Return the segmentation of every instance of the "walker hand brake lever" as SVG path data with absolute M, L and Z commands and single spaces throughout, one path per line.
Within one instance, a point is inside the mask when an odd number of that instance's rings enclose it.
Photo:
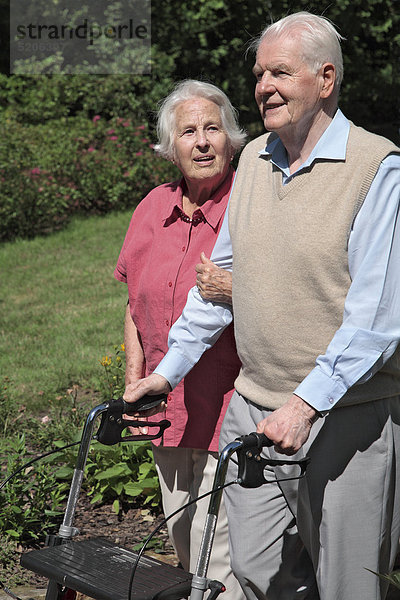
M 273 446 L 273 442 L 263 434 L 254 432 L 247 435 L 242 436 L 236 439 L 242 442 L 241 447 L 237 449 L 238 465 L 238 482 L 242 487 L 251 488 L 255 488 L 267 483 L 272 483 L 274 480 L 268 481 L 264 475 L 265 466 L 274 467 L 286 465 L 296 465 L 299 469 L 299 475 L 285 478 L 285 480 L 298 479 L 304 476 L 309 459 L 305 457 L 299 460 L 289 459 L 281 459 L 265 458 L 261 457 L 261 452 L 263 447 L 269 447 Z
M 135 403 L 127 403 L 121 398 L 110 401 L 107 411 L 103 413 L 100 425 L 95 438 L 101 443 L 107 445 L 112 445 L 124 441 L 140 441 L 153 440 L 161 437 L 165 429 L 170 426 L 170 422 L 166 419 L 156 423 L 146 422 L 146 427 L 157 427 L 158 431 L 154 434 L 142 435 L 135 435 L 122 437 L 122 431 L 128 427 L 138 427 L 143 426 L 143 422 L 132 420 L 124 419 L 123 414 L 135 413 L 150 409 L 166 399 L 166 395 L 160 395 L 156 396 L 145 396 Z

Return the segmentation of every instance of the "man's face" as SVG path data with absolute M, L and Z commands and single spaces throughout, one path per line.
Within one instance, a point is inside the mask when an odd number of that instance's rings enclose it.
M 322 107 L 320 94 L 323 84 L 323 78 L 320 72 L 313 74 L 301 54 L 301 44 L 300 39 L 297 35 L 290 37 L 283 36 L 264 39 L 259 46 L 253 71 L 257 80 L 255 91 L 255 96 L 266 130 L 275 132 L 282 137 L 302 135 L 310 129 Z

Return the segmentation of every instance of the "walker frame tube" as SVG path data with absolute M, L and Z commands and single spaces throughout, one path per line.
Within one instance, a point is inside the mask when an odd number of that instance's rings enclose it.
M 227 445 L 220 454 L 215 475 L 195 572 L 192 578 L 190 600 L 203 600 L 205 591 L 210 590 L 207 600 L 214 600 L 225 589 L 223 583 L 207 578 L 207 574 L 225 480 L 230 458 L 237 451 L 239 461 L 238 476 L 232 483 L 240 484 L 246 487 L 257 487 L 267 482 L 262 475 L 265 464 L 287 464 L 287 460 L 264 459 L 260 456 L 262 447 L 272 445 L 271 441 L 262 434 L 250 433 L 239 438 Z M 159 426 L 157 435 L 121 437 L 122 431 L 129 426 L 139 426 L 138 422 L 123 419 L 122 415 L 136 410 L 120 398 L 101 404 L 91 410 L 85 423 L 63 521 L 57 535 L 48 536 L 47 546 L 57 546 L 63 544 L 79 533 L 73 524 L 77 502 L 81 488 L 96 419 L 103 414 L 102 423 L 95 437 L 105 444 L 110 445 L 122 440 L 127 441 L 154 439 L 161 436 L 164 429 L 171 424 L 167 421 L 156 423 L 147 422 L 149 426 Z M 71 589 L 62 587 L 50 578 L 45 600 L 70 600 L 77 594 Z M 308 458 L 290 462 L 299 464 L 304 475 Z

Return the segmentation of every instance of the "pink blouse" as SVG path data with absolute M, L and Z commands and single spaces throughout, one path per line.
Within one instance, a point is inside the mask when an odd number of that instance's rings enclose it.
M 182 200 L 184 180 L 162 185 L 151 191 L 140 203 L 134 213 L 124 241 L 114 274 L 117 280 L 128 283 L 130 311 L 140 337 L 145 357 L 146 375 L 153 371 L 169 348 L 167 342 L 169 329 L 180 315 L 185 304 L 188 291 L 196 282 L 195 266 L 200 260 L 201 251 L 210 256 L 222 223 L 234 177 L 233 168 L 228 176 L 212 197 L 199 208 L 190 220 L 182 211 Z M 152 421 L 167 417 L 173 425 L 165 431 L 162 444 L 168 446 L 217 450 L 220 429 L 225 412 L 233 391 L 234 381 L 238 374 L 240 366 L 236 351 L 232 324 L 225 331 L 215 345 L 203 355 L 198 363 L 185 378 L 169 395 L 166 412 L 152 417 Z

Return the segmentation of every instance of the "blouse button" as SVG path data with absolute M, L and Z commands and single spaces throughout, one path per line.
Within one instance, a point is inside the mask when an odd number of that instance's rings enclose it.
M 186 246 L 182 246 L 182 252 L 184 252 L 186 248 L 184 247 Z
M 169 287 L 172 287 L 172 283 L 171 280 L 168 284 Z
M 167 320 L 165 320 L 165 325 L 168 326 L 169 326 L 169 321 Z

